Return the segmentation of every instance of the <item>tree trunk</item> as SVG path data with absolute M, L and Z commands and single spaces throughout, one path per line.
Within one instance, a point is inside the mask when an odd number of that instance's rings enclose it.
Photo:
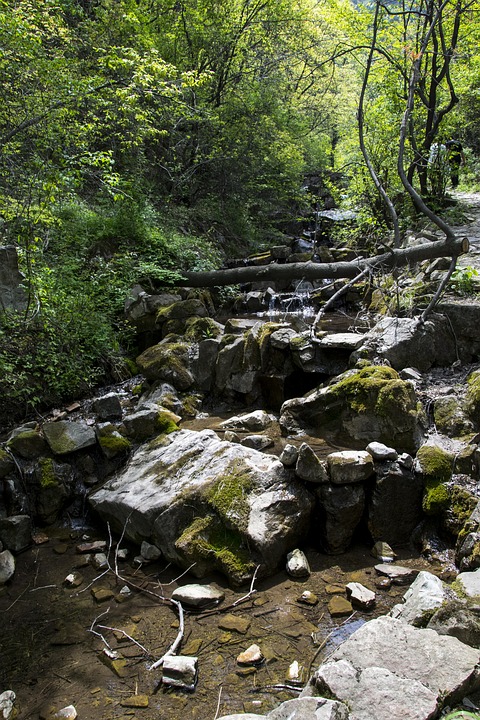
M 360 257 L 353 261 L 342 261 L 330 263 L 321 263 L 309 262 L 301 263 L 271 264 L 263 266 L 249 266 L 237 268 L 195 272 L 183 272 L 183 281 L 177 281 L 177 285 L 195 287 L 209 287 L 231 285 L 263 281 L 309 280 L 353 278 L 366 269 L 377 270 L 386 270 L 437 257 L 455 257 L 468 251 L 469 243 L 467 238 L 458 238 L 451 240 L 442 240 L 402 249 L 392 249 L 383 254 L 368 258 Z

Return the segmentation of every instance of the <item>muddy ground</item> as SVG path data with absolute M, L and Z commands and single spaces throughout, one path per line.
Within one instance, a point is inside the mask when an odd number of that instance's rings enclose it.
M 272 686 L 285 685 L 288 667 L 295 659 L 308 670 L 317 665 L 335 646 L 364 621 L 388 611 L 392 605 L 401 600 L 406 587 L 378 588 L 380 579 L 374 569 L 376 561 L 361 543 L 345 555 L 330 557 L 310 548 L 306 550 L 312 571 L 310 578 L 296 581 L 283 572 L 255 583 L 255 592 L 248 601 L 229 611 L 228 606 L 248 592 L 249 587 L 231 590 L 219 575 L 201 581 L 215 583 L 225 590 L 225 601 L 213 612 L 187 612 L 181 654 L 198 656 L 198 684 L 193 692 L 166 688 L 161 681 L 161 670 L 149 670 L 149 665 L 166 651 L 177 635 L 178 620 L 173 608 L 150 594 L 169 596 L 177 585 L 198 581 L 186 575 L 178 579 L 178 569 L 160 562 L 137 568 L 132 561 L 136 550 L 132 547 L 130 558 L 119 564 L 120 575 L 149 592 L 134 591 L 130 598 L 120 602 L 119 591 L 124 584 L 111 572 L 104 574 L 90 565 L 81 568 L 82 557 L 75 548 L 86 539 L 106 538 L 100 532 L 51 530 L 47 541 L 18 555 L 14 580 L 0 591 L 0 647 L 0 690 L 12 689 L 16 693 L 19 718 L 41 718 L 53 705 L 58 709 L 73 703 L 81 720 L 111 720 L 115 719 L 166 720 L 205 718 L 213 720 L 216 715 L 246 711 L 264 714 L 284 700 L 296 696 L 296 692 Z M 343 588 L 348 581 L 358 581 L 377 592 L 377 603 L 373 612 L 357 612 L 353 617 L 332 618 L 326 607 L 337 583 Z M 258 643 L 267 661 L 257 668 L 243 668 L 236 662 L 237 655 L 253 643 Z M 407 548 L 398 557 L 401 564 L 446 575 L 449 571 L 438 564 L 430 564 Z M 119 651 L 126 662 L 119 675 L 103 661 L 106 644 L 92 630 L 102 635 L 111 648 Z M 228 614 L 251 620 L 247 634 L 221 628 Z M 83 582 L 76 590 L 65 586 L 64 580 L 74 569 L 83 576 Z M 316 594 L 320 601 L 313 608 L 297 601 L 306 588 Z M 148 696 L 148 708 L 129 708 L 141 694 Z M 111 591 L 106 600 L 97 601 L 92 593 L 101 588 Z M 98 624 L 124 631 L 142 647 L 120 633 L 98 628 Z

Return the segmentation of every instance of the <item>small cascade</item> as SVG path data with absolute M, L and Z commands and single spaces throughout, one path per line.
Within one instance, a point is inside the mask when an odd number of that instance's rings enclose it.
M 283 320 L 293 316 L 303 319 L 307 322 L 312 321 L 316 314 L 310 287 L 307 283 L 300 282 L 293 292 L 285 293 L 270 293 L 268 301 L 268 308 L 264 311 L 259 313 L 259 317 L 266 317 L 270 320 Z

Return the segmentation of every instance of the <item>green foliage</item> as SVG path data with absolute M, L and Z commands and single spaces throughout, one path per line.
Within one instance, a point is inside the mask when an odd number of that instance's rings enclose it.
M 464 267 L 458 267 L 453 273 L 450 280 L 450 286 L 457 295 L 464 296 L 468 296 L 475 295 L 478 291 L 479 287 L 478 278 L 479 274 L 477 269 L 471 266 L 466 266 Z

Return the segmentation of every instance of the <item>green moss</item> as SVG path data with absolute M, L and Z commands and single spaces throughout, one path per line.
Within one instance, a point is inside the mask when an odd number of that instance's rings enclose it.
M 158 431 L 164 434 L 169 434 L 180 429 L 169 411 L 161 410 L 157 415 L 156 422 L 155 424 Z
M 42 488 L 54 487 L 58 486 L 59 483 L 55 473 L 55 468 L 53 460 L 50 458 L 40 458 L 39 463 L 40 472 L 39 474 L 40 484 Z
M 466 525 L 473 511 L 477 505 L 478 499 L 458 485 L 454 485 L 450 490 L 450 499 L 448 512 L 448 516 L 446 524 L 450 532 L 459 537 Z M 469 534 L 468 531 L 464 534 Z
M 188 342 L 197 342 L 209 338 L 218 338 L 222 333 L 222 329 L 215 321 L 208 317 L 193 317 L 188 319 L 186 323 L 185 338 Z
M 425 514 L 431 516 L 440 514 L 448 508 L 450 500 L 448 488 L 442 484 L 437 484 L 439 485 L 427 489 L 424 495 L 422 507 Z
M 346 399 L 353 411 L 360 413 L 373 412 L 380 415 L 389 416 L 393 413 L 397 413 L 401 410 L 407 412 L 411 411 L 411 389 L 404 381 L 400 380 L 397 372 L 388 366 L 373 366 L 369 365 L 349 374 L 332 386 L 332 394 Z
M 187 553 L 189 561 L 207 561 L 214 564 L 230 578 L 235 582 L 242 582 L 254 571 L 254 565 L 248 553 L 243 546 L 242 537 L 236 532 L 223 526 L 219 520 L 211 515 L 195 519 L 179 538 L 176 543 L 177 549 Z
M 237 526 L 242 526 L 247 524 L 250 508 L 246 497 L 252 486 L 252 482 L 250 474 L 247 467 L 242 463 L 235 460 L 225 472 L 217 478 L 206 494 L 206 499 L 212 507 L 224 521 L 234 519 Z
M 416 458 L 420 466 L 425 483 L 427 487 L 434 487 L 440 483 L 446 482 L 451 480 L 454 456 L 441 448 L 433 445 L 423 445 L 417 452 Z
M 102 448 L 109 451 L 109 453 L 115 454 L 119 454 L 123 452 L 127 452 L 131 448 L 131 444 L 129 440 L 118 433 L 113 434 L 100 435 L 98 438 L 99 443 Z
M 475 371 L 467 378 L 467 391 L 465 397 L 465 408 L 468 415 L 478 423 L 480 420 L 480 371 Z

